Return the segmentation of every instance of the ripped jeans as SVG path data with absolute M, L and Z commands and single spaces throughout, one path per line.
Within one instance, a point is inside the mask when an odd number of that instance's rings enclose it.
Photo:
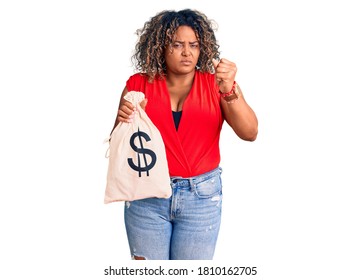
M 209 172 L 195 177 L 189 178 L 171 177 L 172 195 L 169 199 L 155 198 L 149 198 L 125 203 L 124 214 L 126 230 L 132 259 L 163 260 L 211 260 L 213 257 L 221 221 L 222 193 L 222 188 L 221 175 L 222 169 L 219 167 Z

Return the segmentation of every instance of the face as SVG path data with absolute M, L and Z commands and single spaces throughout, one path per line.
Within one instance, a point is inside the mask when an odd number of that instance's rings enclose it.
M 187 26 L 180 26 L 175 33 L 174 39 L 171 45 L 167 46 L 165 53 L 165 60 L 167 67 L 167 72 L 172 72 L 176 74 L 186 74 L 194 71 L 200 54 L 200 49 L 199 42 L 197 38 L 195 33 L 191 27 Z

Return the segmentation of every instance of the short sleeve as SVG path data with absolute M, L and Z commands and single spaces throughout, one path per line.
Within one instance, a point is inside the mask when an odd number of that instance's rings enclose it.
M 135 91 L 144 92 L 145 90 L 145 84 L 147 79 L 146 76 L 139 73 L 138 73 L 129 77 L 129 78 L 126 83 L 126 87 L 128 91 Z

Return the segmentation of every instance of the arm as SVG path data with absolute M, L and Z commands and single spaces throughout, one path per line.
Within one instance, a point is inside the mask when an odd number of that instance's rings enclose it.
M 236 89 L 238 94 L 238 98 L 231 103 L 227 103 L 222 97 L 221 100 L 221 107 L 226 121 L 232 128 L 239 138 L 248 141 L 253 141 L 257 138 L 258 130 L 258 121 L 256 116 L 253 110 L 247 103 L 238 84 L 236 84 Z M 237 70 L 236 65 L 232 62 L 222 58 L 219 62 L 214 60 L 213 61 L 217 83 L 221 92 L 230 92 L 232 88 L 234 83 Z
M 237 83 L 236 85 L 239 96 L 236 100 L 231 103 L 227 103 L 222 97 L 221 100 L 221 105 L 225 120 L 232 128 L 239 138 L 248 141 L 252 141 L 256 140 L 258 132 L 258 121 L 256 115 L 252 109 L 245 100 L 240 88 Z

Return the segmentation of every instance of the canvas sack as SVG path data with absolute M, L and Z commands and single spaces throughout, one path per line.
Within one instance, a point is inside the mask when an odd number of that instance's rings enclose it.
M 143 92 L 131 91 L 126 94 L 124 98 L 136 107 L 136 112 L 132 123 L 120 122 L 114 129 L 109 139 L 108 164 L 108 169 L 104 203 L 109 203 L 119 201 L 130 201 L 152 197 L 163 198 L 169 198 L 171 195 L 170 179 L 166 157 L 165 147 L 160 133 L 139 104 L 144 98 Z

